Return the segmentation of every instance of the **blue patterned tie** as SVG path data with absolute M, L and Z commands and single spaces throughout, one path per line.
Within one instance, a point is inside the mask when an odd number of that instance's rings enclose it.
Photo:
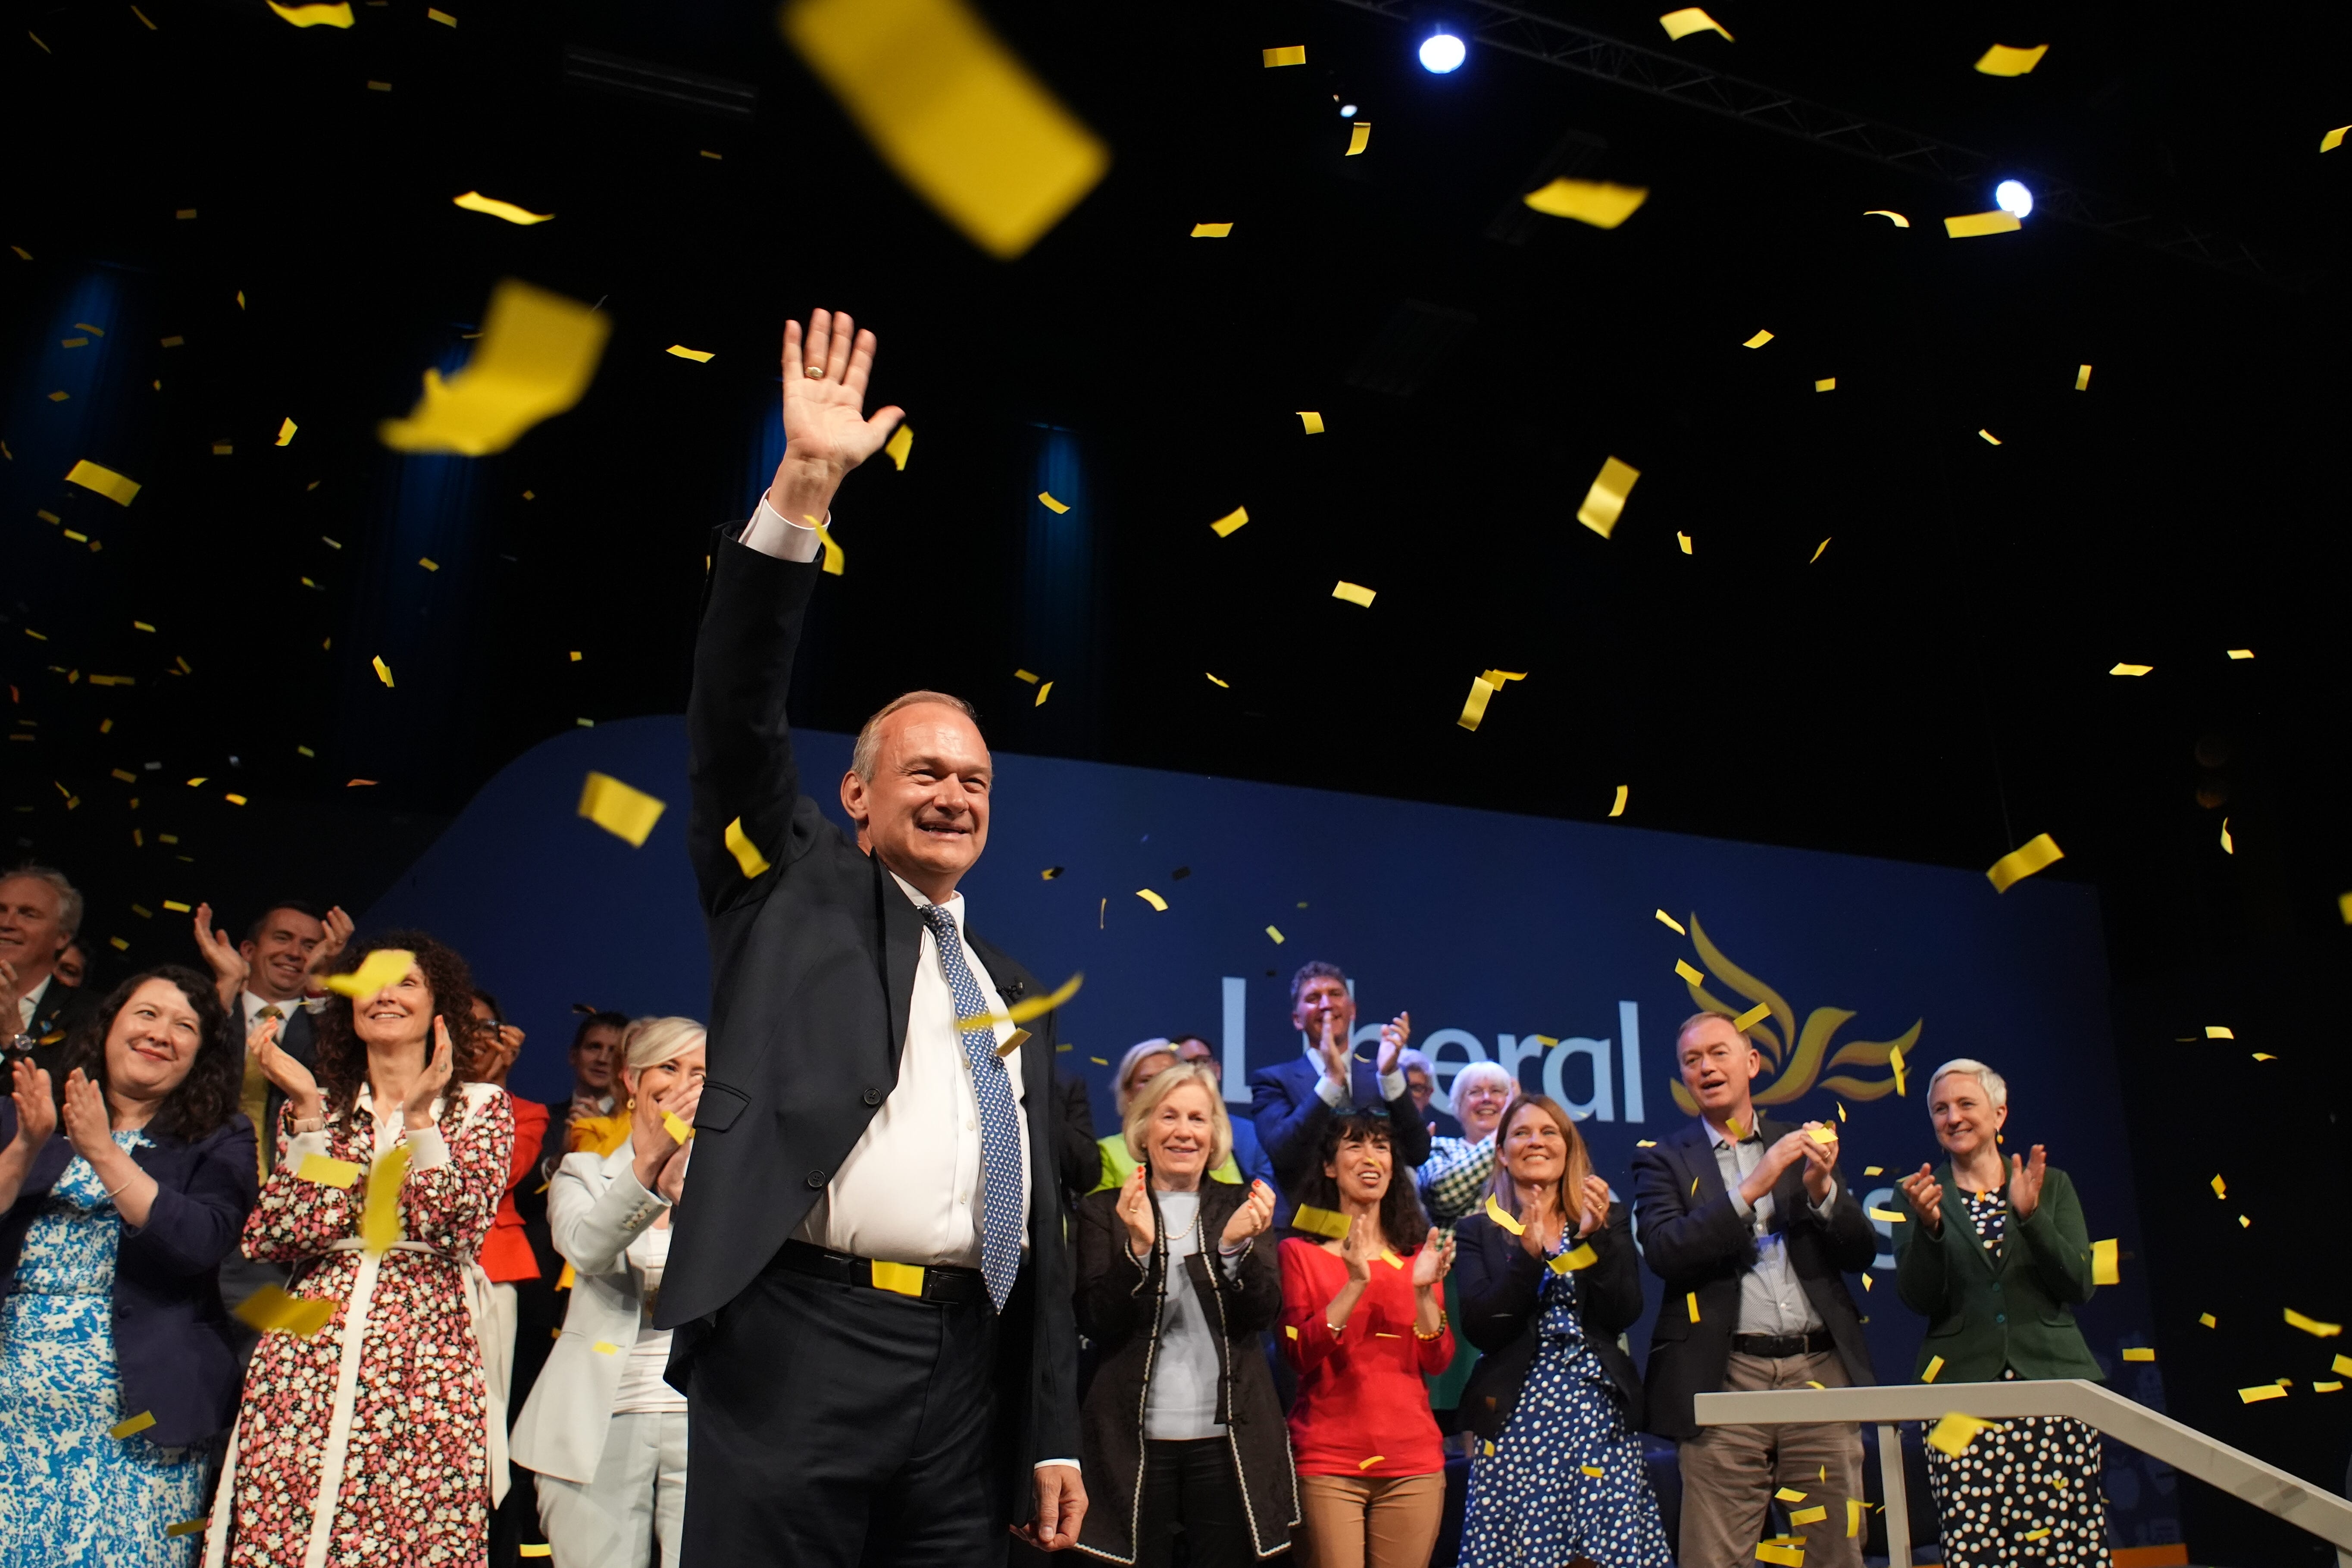
M 1023 1220 L 1023 1191 L 1017 1113 L 993 1027 L 984 1025 L 961 1031 L 980 1110 L 983 1161 L 982 1270 L 992 1304 L 1001 1313 L 1019 1270 Z M 919 911 L 936 939 L 940 963 L 960 1018 L 978 1017 L 992 1012 L 968 967 L 953 915 L 940 906 L 924 904 Z

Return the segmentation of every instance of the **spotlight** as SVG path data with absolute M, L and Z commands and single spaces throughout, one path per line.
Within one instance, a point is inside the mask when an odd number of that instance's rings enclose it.
M 1466 58 L 1466 46 L 1458 36 L 1441 27 L 1423 41 L 1419 47 L 1418 58 L 1423 67 L 1433 74 L 1448 74 L 1460 68 Z
M 1339 111 L 1339 115 L 1343 118 L 1352 119 L 1358 111 L 1358 106 L 1352 103 L 1342 104 Z
M 2012 179 L 2001 181 L 1995 191 L 1995 200 L 1999 208 L 2011 214 L 2021 220 L 2030 215 L 2034 205 L 2032 193 L 2021 182 Z

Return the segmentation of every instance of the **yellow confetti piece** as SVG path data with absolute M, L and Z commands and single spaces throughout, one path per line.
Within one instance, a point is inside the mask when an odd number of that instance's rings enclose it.
M 188 904 L 176 900 L 165 900 L 162 906 L 167 910 L 181 912 L 189 912 L 192 908 Z
M 394 684 L 393 674 L 388 664 L 379 656 L 372 658 L 372 663 L 374 672 L 382 683 L 387 688 L 392 688 Z
M 1877 216 L 1889 219 L 1895 226 L 1901 228 L 1909 228 L 1910 223 L 1906 216 L 1898 212 L 1888 209 L 1868 209 L 1862 216 Z
M 1809 1135 L 1813 1141 L 1824 1146 L 1834 1145 L 1838 1141 L 1838 1134 L 1835 1128 L 1823 1124 L 1808 1129 Z
M 131 504 L 142 488 L 139 483 L 100 465 L 83 459 L 78 461 L 65 477 L 66 481 L 82 487 L 126 507 Z
M 532 426 L 573 407 L 588 389 L 610 331 L 610 318 L 565 298 L 511 279 L 501 282 L 492 295 L 481 339 L 467 365 L 445 381 L 436 367 L 424 373 L 424 395 L 407 419 L 384 421 L 378 431 L 386 447 L 408 453 L 443 452 L 477 457 L 503 451 Z
M 1278 945 L 1283 943 L 1286 940 L 1283 934 L 1275 926 L 1269 925 L 1264 929 L 1266 934 Z
M 696 1129 L 672 1111 L 665 1110 L 662 1118 L 665 1130 L 676 1142 L 683 1144 L 693 1140 L 696 1134 Z
M 1064 984 L 1051 993 L 1013 1003 L 1005 1012 L 960 1018 L 955 1022 L 958 1031 L 993 1026 L 999 1023 L 1023 1024 L 1041 1016 L 1061 1006 L 1077 994 L 1083 984 L 1083 972 L 1072 975 Z M 1155 895 L 1140 894 L 1157 902 Z M 1157 903 L 1157 907 L 1165 908 L 1164 903 Z
M 1581 1473 L 1589 1477 L 1596 1479 L 1603 1479 L 1607 1473 L 1603 1468 L 1595 1466 L 1584 1465 L 1580 1467 Z
M 1790 1522 L 1792 1527 L 1821 1522 L 1826 1520 L 1828 1513 L 1827 1505 L 1816 1505 L 1790 1514 Z
M 2252 1058 L 2257 1061 L 2266 1062 L 2278 1059 L 2272 1053 L 2256 1052 L 2252 1054 Z
M 1384 1462 L 1385 1456 L 1376 1455 L 1358 1462 L 1360 1470 L 1365 1470 L 1374 1465 Z
M 537 1543 L 519 1543 L 517 1550 L 519 1557 L 551 1557 L 551 1544 L 542 1542 Z
M 1928 1384 L 1934 1383 L 1945 1365 L 1944 1358 L 1939 1355 L 1931 1358 L 1927 1365 L 1921 1374 L 1921 1382 Z
M 1675 963 L 1675 973 L 1688 984 L 1695 985 L 1704 984 L 1705 973 L 1685 960 L 1677 959 Z
M 910 457 L 913 439 L 911 426 L 902 422 L 884 447 L 885 453 L 892 458 L 898 471 L 904 471 Z
M 1693 554 L 1692 539 L 1688 533 L 1678 531 L 1676 534 L 1677 542 L 1681 552 L 1686 555 Z
M 1047 699 L 1054 685 L 1053 681 L 1045 680 L 1040 686 L 1032 707 L 1042 707 Z
M 672 344 L 665 352 L 668 354 L 699 363 L 708 363 L 715 357 L 715 351 L 704 351 L 688 348 L 681 344 Z
M 1979 1434 L 1994 1424 L 1955 1411 L 1945 1415 L 1928 1435 L 1928 1442 L 1942 1453 L 1953 1458 L 1959 1457 Z
M 437 572 L 439 568 L 438 563 L 428 557 L 421 557 L 417 563 L 419 566 L 430 572 Z
M 1760 329 L 1752 336 L 1744 342 L 1743 346 L 1751 349 L 1760 348 L 1773 340 L 1774 335 L 1770 331 Z
M 1237 507 L 1232 512 L 1212 523 L 1210 528 L 1220 537 L 1228 537 L 1250 521 L 1245 507 Z
M 305 1155 L 295 1172 L 297 1179 L 310 1184 L 342 1189 L 350 1189 L 363 1169 L 359 1163 L 331 1157 L 322 1153 L 312 1152 Z
M 2212 1329 L 2218 1327 L 2218 1321 L 2214 1314 L 2208 1312 L 2200 1315 L 2199 1321 L 2200 1325 L 2209 1329 Z
M 1549 1266 L 1554 1272 L 1566 1275 L 1594 1266 L 1598 1261 L 1597 1251 L 1588 1243 L 1584 1243 L 1549 1260 Z
M 1331 596 L 1364 607 L 1370 607 L 1376 596 L 1377 591 L 1343 580 L 1336 584 Z
M 2116 1237 L 2095 1241 L 2092 1246 L 2093 1281 L 2095 1285 L 2116 1285 L 2120 1283 L 2119 1259 L 2119 1242 Z
M 2314 1393 L 2327 1394 L 2341 1391 L 2345 1385 L 2341 1381 L 2316 1381 L 2312 1385 Z
M 1981 237 L 2020 230 L 2021 226 L 2020 218 L 2002 209 L 1965 216 L 1949 217 L 1944 220 L 1948 237 L 1955 238 Z
M 2140 677 L 2152 672 L 2153 666 L 2117 662 L 2108 672 L 2111 676 L 2128 677 Z
M 1777 1568 L 1801 1568 L 1804 1554 L 1801 1547 L 1760 1542 L 1753 1551 L 1759 1563 L 1773 1564 Z
M 576 813 L 635 847 L 642 847 L 666 809 L 666 803 L 604 773 L 588 772 Z
M 1307 59 L 1305 45 L 1265 48 L 1261 51 L 1265 68 L 1304 65 Z
M 390 93 L 393 89 L 392 84 L 371 79 L 366 84 L 367 89 Z
M 1156 910 L 1164 912 L 1169 906 L 1164 899 L 1150 889 L 1137 889 L 1136 896 L 1144 900 Z
M 289 416 L 282 420 L 281 426 L 274 444 L 281 447 L 288 446 L 299 427 Z
M 822 570 L 825 574 L 838 576 L 845 574 L 845 552 L 833 537 L 827 524 L 812 521 L 812 526 L 817 534 L 824 552 Z
M 234 1310 L 234 1315 L 259 1332 L 283 1331 L 306 1339 L 317 1334 L 331 1320 L 337 1302 L 332 1299 L 297 1298 L 275 1284 L 264 1284 Z
M 1990 433 L 1989 429 L 1980 427 L 1977 434 L 1989 444 L 1998 447 L 2003 444 L 2000 439 Z
M 2256 657 L 2252 649 L 2226 649 L 2227 657 L 2231 660 L 2251 660 Z
M 1685 928 L 1661 908 L 1654 910 L 1654 918 L 1679 935 L 1687 933 Z
M 210 1521 L 208 1516 L 178 1522 L 167 1527 L 165 1533 L 168 1538 L 174 1538 L 204 1533 L 208 1530 Z
M 1573 219 L 1601 229 L 1614 229 L 1642 206 L 1649 193 L 1646 187 L 1631 187 L 1602 182 L 1583 181 L 1559 177 L 1521 199 L 1527 206 L 1546 215 Z
M 724 846 L 733 857 L 746 879 L 756 879 L 770 869 L 771 866 L 744 833 L 740 816 L 729 824 L 723 837 Z
M 1294 1212 L 1293 1225 L 1294 1228 L 1336 1240 L 1344 1240 L 1349 1230 L 1349 1221 L 1343 1214 L 1312 1205 L 1302 1205 Z
M 2209 1039 L 2234 1039 L 2233 1029 L 2228 1026 L 2204 1026 L 2204 1037 Z
M 1489 701 L 1496 689 L 1484 679 L 1474 677 L 1470 689 L 1457 721 L 1459 727 L 1475 731 L 1482 721 Z
M 2086 393 L 2093 368 L 2089 363 L 2079 365 L 2078 374 L 2074 383 L 2074 390 Z
M 1325 433 L 1326 428 L 1323 417 L 1318 411 L 1297 411 L 1297 416 L 1302 422 L 1303 433 L 1309 436 Z
M 1862 1273 L 1861 1277 L 1866 1292 L 1874 1289 L 1874 1279 L 1867 1271 Z
M 1231 689 L 1230 683 L 1219 678 L 1211 672 L 1203 672 L 1207 680 L 1222 689 Z
M 2255 1403 L 2288 1397 L 2288 1389 L 2278 1384 L 2266 1384 L 2240 1389 L 2238 1393 L 2242 1403 L 2250 1405 Z
M 1814 390 L 1818 393 L 1827 393 L 1834 390 L 1836 386 L 1836 377 L 1832 377 L 1817 379 L 1813 382 Z
M 1296 1342 L 1299 1338 L 1296 1326 L 1285 1324 L 1284 1331 L 1286 1337 Z
M 2229 819 L 2225 817 L 2221 825 L 2220 836 L 2220 844 L 2226 853 L 2234 853 L 2233 842 L 2230 828 Z
M 1641 476 L 1640 471 L 1612 456 L 1605 461 L 1578 510 L 1576 520 L 1605 539 L 1611 537 L 1632 489 Z
M 1068 505 L 1060 501 L 1045 491 L 1040 491 L 1036 499 L 1049 510 L 1057 514 L 1066 513 L 1070 509 Z
M 2157 1359 L 2155 1350 L 2149 1347 L 2124 1347 L 2120 1352 L 2122 1361 L 2128 1363 L 2154 1363 Z
M 2292 1309 L 2284 1309 L 2284 1320 L 2288 1325 L 2315 1337 L 2329 1338 L 2339 1336 L 2343 1331 L 2342 1324 L 2320 1321 Z
M 369 1171 L 366 1200 L 362 1223 L 362 1237 L 365 1252 L 372 1255 L 382 1254 L 401 1238 L 400 1193 L 413 1158 L 413 1145 L 404 1142 L 395 1144 L 377 1160 Z
M 2334 150 L 2342 145 L 2347 132 L 2352 132 L 2352 124 L 2332 129 L 2323 135 L 2319 149 L 2323 153 Z
M 1735 1017 L 1732 1021 L 1736 1029 L 1744 1034 L 1770 1015 L 1769 1003 L 1760 1003 Z
M 428 7 L 426 14 L 428 19 L 452 27 L 457 25 L 455 17 L 439 10 Z
M 1190 237 L 1228 237 L 1235 225 L 1231 222 L 1201 222 L 1194 225 L 1191 231 Z
M 487 197 L 475 191 L 469 191 L 453 198 L 453 205 L 467 210 L 493 216 L 514 225 L 528 226 L 551 220 L 556 215 L 533 213 L 517 205 L 495 198 Z
M 1494 1194 L 1490 1193 L 1486 1197 L 1484 1211 L 1489 1220 L 1512 1236 L 1517 1237 L 1524 1234 L 1524 1225 L 1501 1207 Z
M 1616 786 L 1614 801 L 1607 816 L 1613 818 L 1622 815 L 1628 804 L 1630 786 L 1622 784 Z
M 370 997 L 404 979 L 415 963 L 414 954 L 407 950 L 380 949 L 370 952 L 354 972 L 331 974 L 326 980 L 327 988 L 338 994 L 356 999 Z
M 88 337 L 75 337 L 60 340 L 60 346 L 68 349 L 88 346 L 90 341 Z
M 2052 1532 L 2049 1528 L 2044 1527 L 2026 1531 L 2021 1539 L 2027 1541 L 2038 1541 L 2048 1537 Z
M 2016 882 L 2037 873 L 2063 858 L 2063 853 L 2046 832 L 1997 860 L 1986 874 L 1997 893 L 2004 892 Z
M 1680 9 L 1661 16 L 1658 20 L 1671 40 L 1678 40 L 1698 31 L 1715 30 L 1729 41 L 1733 41 L 1733 36 L 1702 8 L 1694 6 Z
M 1696 1323 L 1701 1321 L 1700 1310 L 1696 1292 L 1688 1292 L 1686 1296 L 1686 1308 L 1689 1322 Z
M 1886 1223 L 1906 1223 L 1908 1219 L 1907 1215 L 1900 1212 L 1874 1206 L 1866 1208 L 1868 1217 Z
M 1899 1047 L 1890 1047 L 1889 1060 L 1898 1097 L 1906 1096 L 1906 1071 L 1905 1056 Z
M 599 1340 L 593 1342 L 592 1347 L 595 1353 L 605 1355 L 616 1355 L 620 1353 L 620 1347 L 614 1343 Z
M 1361 154 L 1368 147 L 1371 127 L 1369 121 L 1359 120 L 1352 125 L 1349 143 L 1343 156 L 1354 156 Z
M 1979 73 L 2000 77 L 2019 77 L 2029 73 L 2039 64 L 2050 46 L 2041 45 L 2027 49 L 1995 43 L 1975 64 L 1974 68 Z
M 278 4 L 276 0 L 268 0 L 269 8 L 290 25 L 305 28 L 320 25 L 347 29 L 354 26 L 355 16 L 349 0 L 338 0 L 337 5 L 312 4 L 289 6 Z
M 151 1411 L 144 1411 L 125 1419 L 110 1429 L 110 1436 L 118 1439 L 124 1439 L 154 1426 L 158 1423 Z
M 2210 1179 L 2210 1184 L 2217 1199 L 2226 1199 L 2227 1194 L 2226 1185 L 2223 1176 L 2218 1173 Z
M 1384 1247 L 1381 1256 L 1382 1259 L 1395 1268 L 1402 1269 L 1405 1267 L 1404 1259 L 1390 1248 Z M 1396 1337 L 1392 1335 L 1384 1337 Z
M 1862 1500 L 1849 1498 L 1846 1501 L 1847 1522 L 1846 1534 L 1849 1539 L 1862 1537 L 1865 1510 L 1865 1506 Z
M 2238 1222 L 2242 1228 L 2250 1228 L 2251 1222 L 2247 1215 L 2242 1215 L 2237 1216 Z

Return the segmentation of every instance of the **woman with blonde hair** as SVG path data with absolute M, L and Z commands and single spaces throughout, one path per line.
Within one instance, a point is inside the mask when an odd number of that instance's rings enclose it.
M 565 1157 L 552 1179 L 547 1209 L 553 1243 L 572 1266 L 575 1280 L 562 1331 L 522 1411 L 512 1442 L 516 1460 L 536 1473 L 540 1519 L 557 1568 L 647 1568 L 656 1542 L 663 1568 L 676 1568 L 681 1548 L 688 1434 L 687 1399 L 663 1381 L 672 1333 L 651 1326 L 670 1243 L 670 1211 L 681 1194 L 690 1155 L 691 1125 L 705 1079 L 706 1030 L 690 1018 L 637 1019 L 624 1036 L 619 1081 L 630 1131 L 610 1153 L 573 1152 Z
M 1114 1085 L 1114 1105 L 1123 1123 L 1136 1100 L 1156 1078 L 1181 1064 L 1181 1047 L 1167 1037 L 1152 1037 L 1131 1046 L 1119 1060 Z M 1102 1175 L 1092 1191 L 1116 1191 L 1128 1183 L 1137 1167 L 1137 1157 L 1129 1152 L 1126 1132 L 1118 1131 L 1097 1140 L 1102 1154 Z M 1238 1186 L 1245 1184 L 1232 1152 L 1229 1136 L 1224 1152 L 1207 1173 L 1212 1180 Z M 1213 1094 L 1220 1093 L 1213 1076 L 1209 1086 Z
M 1087 1195 L 1076 1220 L 1077 1324 L 1097 1346 L 1097 1363 L 1081 1400 L 1082 1461 L 1094 1494 L 1076 1548 L 1117 1563 L 1171 1564 L 1181 1531 L 1193 1568 L 1233 1568 L 1286 1550 L 1298 1510 L 1281 1411 L 1259 1337 L 1281 1310 L 1280 1277 L 1272 1249 L 1255 1245 L 1271 1222 L 1276 1194 L 1262 1182 L 1244 1189 L 1203 1179 L 1230 1154 L 1231 1128 L 1213 1074 L 1190 1064 L 1159 1073 L 1128 1100 L 1122 1140 L 1135 1167 L 1121 1187 Z
M 1643 1313 L 1643 1289 L 1628 1212 L 1592 1171 L 1587 1148 L 1566 1110 L 1546 1095 L 1520 1095 L 1506 1110 L 1497 1128 L 1497 1167 L 1485 1206 L 1457 1224 L 1464 1331 L 1484 1352 L 1462 1400 L 1479 1442 L 1471 1468 L 1460 1562 L 1467 1568 L 1549 1568 L 1586 1560 L 1601 1568 L 1665 1568 L 1672 1559 L 1636 1435 L 1643 1413 L 1641 1379 L 1617 1339 Z

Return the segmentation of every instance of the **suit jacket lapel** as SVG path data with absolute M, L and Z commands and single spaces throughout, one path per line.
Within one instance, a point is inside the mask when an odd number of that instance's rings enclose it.
M 1943 1188 L 1940 1208 L 1948 1233 L 1990 1272 L 1999 1272 L 1995 1259 L 1978 1234 L 1967 1206 L 1966 1195 L 1957 1184 L 1956 1173 L 1948 1162 L 1937 1174 Z
M 1727 1195 L 1727 1189 L 1714 1151 L 1715 1131 L 1703 1117 L 1695 1121 L 1684 1135 L 1682 1151 L 1696 1185 L 1685 1190 L 1685 1197 L 1687 1207 L 1695 1209 L 1704 1204 Z

